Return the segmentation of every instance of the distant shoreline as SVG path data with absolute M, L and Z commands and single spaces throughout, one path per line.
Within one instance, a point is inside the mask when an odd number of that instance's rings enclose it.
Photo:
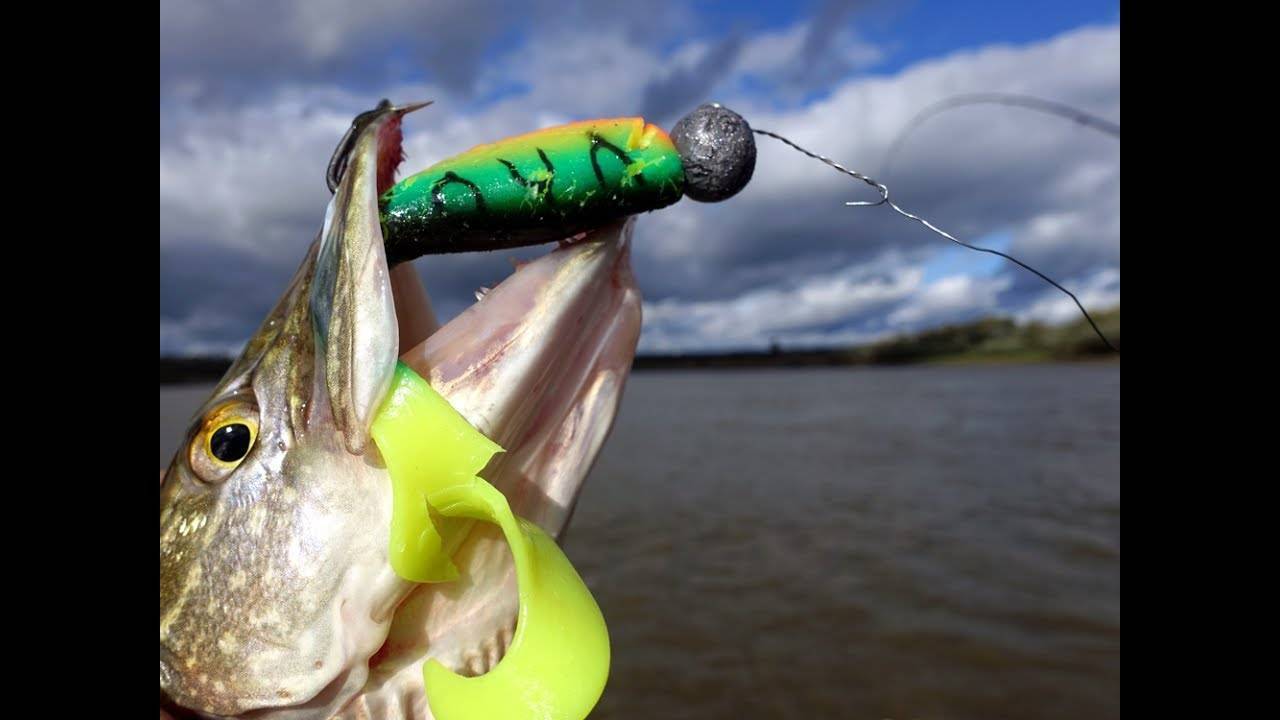
M 633 372 L 673 370 L 735 370 L 740 369 L 862 367 L 957 366 L 986 366 L 1065 363 L 1076 364 L 1119 364 L 1121 358 L 1114 354 L 1071 357 L 1057 357 L 1047 354 L 1033 354 L 983 355 L 961 354 L 908 361 L 861 361 L 849 358 L 846 351 L 814 351 L 808 352 L 709 354 L 705 355 L 644 355 L 635 357 L 632 367 Z M 161 386 L 208 383 L 218 381 L 230 367 L 232 360 L 216 358 L 160 358 L 160 382 Z
M 1008 365 L 1061 364 L 1120 364 L 1120 357 L 1115 355 L 1068 358 L 1045 356 L 1019 356 L 945 357 L 909 362 L 849 362 L 817 357 L 810 353 L 785 354 L 774 356 L 767 353 L 705 356 L 637 356 L 632 366 L 632 372 L 683 370 L 754 370 L 811 368 L 858 367 L 997 366 Z M 173 386 L 212 383 L 218 381 L 230 366 L 230 361 L 218 361 L 210 359 L 180 359 L 162 358 L 160 386 Z M 201 367 L 190 367 L 191 362 L 198 363 Z
M 862 346 L 827 349 L 783 349 L 775 345 L 771 350 L 722 353 L 647 354 L 636 356 L 632 368 L 636 371 L 689 369 L 718 369 L 933 365 L 988 365 L 1069 362 L 1119 362 L 1119 356 L 1106 349 L 1083 320 L 1063 326 L 1051 327 L 1035 323 L 1019 325 L 1006 318 L 988 318 L 969 323 L 947 326 Z M 215 382 L 230 368 L 233 358 L 203 357 L 160 357 L 160 384 L 167 385 Z M 1113 344 L 1120 346 L 1120 312 L 1119 307 L 1096 314 L 1099 324 Z

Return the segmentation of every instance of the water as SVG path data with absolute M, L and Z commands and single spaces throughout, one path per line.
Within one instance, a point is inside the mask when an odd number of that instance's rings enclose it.
M 1119 718 L 1120 591 L 1119 365 L 1030 365 L 1026 366 L 641 373 L 632 377 L 615 430 L 586 486 L 566 538 L 566 550 L 597 597 L 609 623 L 614 655 L 609 685 L 593 718 L 852 718 L 876 720 Z M 206 387 L 161 390 L 161 459 L 167 463 L 186 419 L 210 389 Z

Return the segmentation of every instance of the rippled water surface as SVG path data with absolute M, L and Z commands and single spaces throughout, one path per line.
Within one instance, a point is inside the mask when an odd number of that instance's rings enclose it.
M 583 493 L 566 539 L 566 551 L 592 588 L 609 622 L 614 654 L 610 683 L 593 718 L 641 718 L 1092 719 L 1119 718 L 1120 365 L 1007 366 L 638 373 L 631 378 L 616 427 Z M 191 413 L 210 389 L 202 387 L 161 388 L 161 465 L 166 464 Z

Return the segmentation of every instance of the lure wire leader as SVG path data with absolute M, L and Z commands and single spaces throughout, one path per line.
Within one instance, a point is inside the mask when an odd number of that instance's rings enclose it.
M 807 156 L 820 161 L 838 171 L 875 188 L 881 197 L 879 201 L 847 201 L 845 206 L 856 207 L 872 207 L 886 204 L 899 214 L 922 225 L 942 237 L 967 249 L 999 256 L 1017 265 L 1034 274 L 1060 291 L 1070 297 L 1106 348 L 1118 354 L 1120 352 L 1106 337 L 1075 294 L 1042 272 L 1010 255 L 1001 251 L 971 244 L 960 240 L 935 226 L 923 218 L 905 210 L 890 200 L 887 186 L 863 174 L 848 168 L 829 158 L 812 152 L 802 147 L 785 137 L 771 131 L 752 127 L 753 132 L 776 139 Z

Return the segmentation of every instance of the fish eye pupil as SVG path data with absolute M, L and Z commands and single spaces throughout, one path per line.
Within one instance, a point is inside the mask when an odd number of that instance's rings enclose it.
M 248 453 L 252 437 L 249 427 L 242 423 L 234 423 L 219 428 L 211 436 L 209 442 L 210 451 L 214 457 L 223 462 L 229 463 L 239 461 Z

